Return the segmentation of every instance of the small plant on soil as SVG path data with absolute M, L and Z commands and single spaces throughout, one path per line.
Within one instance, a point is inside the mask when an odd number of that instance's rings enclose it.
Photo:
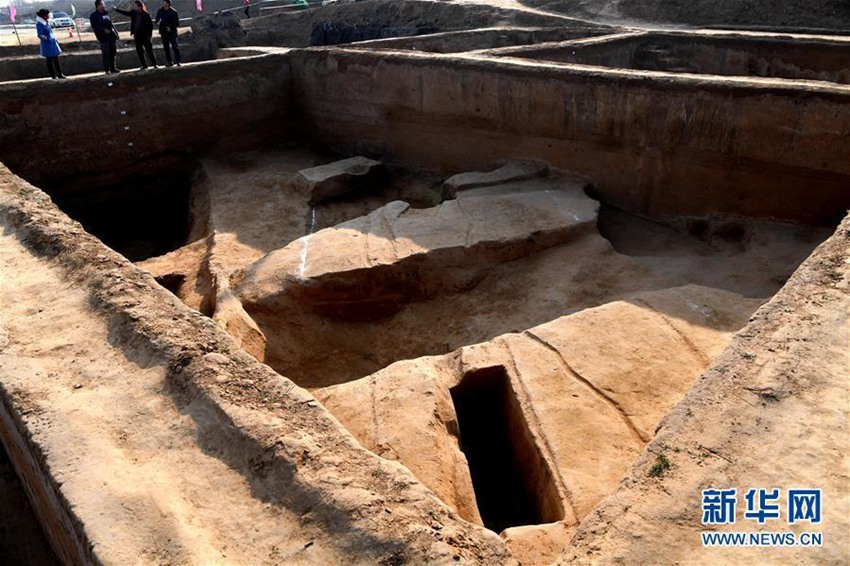
M 665 454 L 661 453 L 657 455 L 656 460 L 649 472 L 649 477 L 660 477 L 670 468 L 670 464 L 669 460 Z

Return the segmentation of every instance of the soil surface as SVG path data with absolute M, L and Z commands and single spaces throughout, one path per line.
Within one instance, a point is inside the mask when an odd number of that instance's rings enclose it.
M 317 398 L 367 447 L 383 457 L 400 461 L 466 519 L 501 532 L 514 556 L 524 564 L 548 564 L 557 559 L 581 520 L 612 490 L 655 431 L 660 420 L 678 402 L 763 301 L 693 285 L 641 294 L 569 315 L 519 334 L 502 335 L 490 342 L 463 348 L 450 354 L 398 362 L 366 378 L 316 391 Z M 494 367 L 512 384 L 500 399 L 473 377 L 485 373 L 492 384 Z M 495 412 L 515 430 L 529 430 L 537 442 L 523 442 L 519 434 L 501 434 L 497 423 L 475 425 Z M 503 492 L 521 493 L 524 481 L 545 476 L 518 504 Z M 498 412 L 498 403 L 515 399 L 521 414 Z M 470 392 L 468 405 L 454 393 L 465 386 Z M 463 418 L 471 412 L 476 416 L 473 422 Z M 559 528 L 538 523 L 559 523 Z

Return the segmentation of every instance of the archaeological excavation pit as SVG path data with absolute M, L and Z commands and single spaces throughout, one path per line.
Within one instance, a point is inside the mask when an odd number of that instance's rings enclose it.
M 107 186 L 55 193 L 55 203 L 68 215 L 81 223 L 86 230 L 132 261 L 139 261 L 166 254 L 185 245 L 189 234 L 189 205 L 190 173 L 165 173 L 140 179 L 131 179 Z
M 510 383 L 509 375 L 502 366 L 482 369 L 465 375 L 457 386 L 450 390 L 458 422 L 461 448 L 467 459 L 479 509 L 484 526 L 499 533 L 510 527 L 554 522 L 564 518 L 560 500 L 551 473 L 536 446 Z
M 767 327 L 769 316 L 795 317 L 837 298 L 801 303 L 803 285 L 840 285 L 849 175 L 845 38 L 717 31 L 649 31 L 523 11 L 422 2 L 393 6 L 370 2 L 255 18 L 234 42 L 198 28 L 193 41 L 207 55 L 167 74 L 0 83 L 3 243 L 0 247 L 2 440 L 53 553 L 60 562 L 406 563 L 441 562 L 544 564 L 575 560 L 607 521 L 628 520 L 634 485 L 657 497 L 693 461 L 698 470 L 746 457 L 740 445 L 676 444 L 676 434 L 765 435 L 753 441 L 769 447 L 779 426 L 740 430 L 737 418 L 715 415 L 711 392 L 745 400 L 744 412 L 812 395 L 805 384 L 781 385 L 781 354 L 803 344 Z M 660 479 L 647 473 L 661 453 L 673 465 Z M 836 508 L 828 531 L 839 537 L 845 521 Z M 821 335 L 823 360 L 841 349 Z M 730 392 L 729 382 L 750 374 L 753 380 Z M 706 428 L 687 420 L 706 413 Z

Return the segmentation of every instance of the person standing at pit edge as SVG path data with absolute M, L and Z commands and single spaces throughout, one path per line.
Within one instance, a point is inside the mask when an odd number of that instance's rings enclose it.
M 112 8 L 115 12 L 130 17 L 131 23 L 131 34 L 134 38 L 135 48 L 140 61 L 140 69 L 144 70 L 148 68 L 145 58 L 145 52 L 149 60 L 154 69 L 158 67 L 151 41 L 153 30 L 153 24 L 152 19 L 144 4 L 141 0 L 134 0 L 134 9 L 130 11 L 122 10 L 118 8 Z
M 68 78 L 62 72 L 59 61 L 59 57 L 61 53 L 61 49 L 55 36 L 48 22 L 50 12 L 46 9 L 41 9 L 36 12 L 37 18 L 36 28 L 37 34 L 40 40 L 40 52 L 41 56 L 45 57 L 48 70 L 53 79 L 64 79 Z
M 243 3 L 245 10 L 244 8 L 244 13 L 247 19 L 251 19 L 250 10 L 251 4 L 251 0 L 244 0 Z
M 108 74 L 120 72 L 115 63 L 118 34 L 113 23 L 106 12 L 104 5 L 103 0 L 95 0 L 95 10 L 90 17 L 90 24 L 100 45 L 102 56 L 104 72 Z
M 161 6 L 156 15 L 156 23 L 158 24 L 166 59 L 166 67 L 172 67 L 172 60 L 171 51 L 173 48 L 174 54 L 174 61 L 179 67 L 181 64 L 181 59 L 178 42 L 179 13 L 171 7 L 171 0 L 162 0 Z

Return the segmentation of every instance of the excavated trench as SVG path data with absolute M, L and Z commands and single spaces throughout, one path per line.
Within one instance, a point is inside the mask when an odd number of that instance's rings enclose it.
M 187 169 L 155 170 L 102 185 L 52 193 L 60 208 L 109 246 L 151 273 L 159 284 L 225 329 L 249 354 L 313 393 L 368 450 L 402 463 L 463 518 L 503 534 L 520 556 L 525 527 L 559 524 L 567 537 L 619 480 L 654 434 L 659 422 L 685 394 L 760 305 L 769 300 L 835 226 L 809 218 L 791 222 L 806 196 L 784 194 L 765 216 L 717 211 L 694 186 L 676 186 L 675 199 L 683 214 L 630 209 L 627 199 L 616 202 L 593 178 L 554 167 L 542 159 L 494 160 L 484 170 L 447 172 L 397 163 L 364 164 L 341 165 L 349 156 L 302 144 L 267 145 L 252 152 L 198 152 Z M 524 50 L 528 58 L 687 73 L 724 73 L 720 70 L 678 69 L 676 57 L 699 58 L 674 36 L 624 39 L 571 52 Z M 740 56 L 742 66 L 760 76 L 786 76 L 793 63 L 775 60 L 769 70 L 753 63 L 760 51 Z M 790 79 L 817 73 L 822 80 L 845 82 L 838 69 L 811 68 Z M 713 61 L 721 41 L 712 39 L 699 46 L 706 61 Z M 334 173 L 317 181 L 321 167 L 330 167 Z
M 850 53 L 850 44 L 845 37 L 826 38 L 822 37 L 812 38 L 718 32 L 708 35 L 680 32 L 644 32 L 574 43 L 547 42 L 546 44 L 498 50 L 498 54 L 547 61 L 664 72 L 703 75 L 749 77 L 766 77 L 796 80 L 817 80 L 843 84 L 850 82 L 850 74 L 843 63 Z
M 712 216 L 653 219 L 637 216 L 588 197 L 596 193 L 586 180 L 546 168 L 508 180 L 484 178 L 459 188 L 440 174 L 392 166 L 370 181 L 357 180 L 352 191 L 316 204 L 293 181 L 305 170 L 336 158 L 299 146 L 286 146 L 253 153 L 201 160 L 200 170 L 165 182 L 134 183 L 57 200 L 73 218 L 152 273 L 158 283 L 226 328 L 250 353 L 316 394 L 365 445 L 381 454 L 380 442 L 372 446 L 339 397 L 355 399 L 371 375 L 424 356 L 442 356 L 475 343 L 499 343 L 501 336 L 545 336 L 545 325 L 626 301 L 659 318 L 640 334 L 671 326 L 688 347 L 674 355 L 663 337 L 640 347 L 640 365 L 677 374 L 669 399 L 674 402 L 709 363 L 714 350 L 701 345 L 700 332 L 721 344 L 744 324 L 751 311 L 777 291 L 797 266 L 829 233 L 829 228 L 742 218 Z M 553 437 L 584 426 L 537 418 L 535 394 L 562 400 L 583 398 L 546 384 L 530 394 L 520 365 L 489 356 L 483 368 L 473 367 L 444 386 L 454 418 L 436 427 L 447 435 L 435 441 L 434 454 L 462 462 L 472 484 L 440 493 L 441 476 L 399 448 L 385 456 L 399 459 L 466 518 L 498 532 L 540 524 L 573 523 L 584 513 L 563 495 L 578 488 L 563 486 L 558 466 L 573 469 L 551 445 Z M 652 433 L 628 424 L 629 450 L 610 456 L 597 484 L 604 487 Z M 404 371 L 411 384 L 397 383 L 383 399 L 391 413 L 395 395 L 430 372 Z M 140 210 L 159 223 L 135 223 L 120 213 Z M 654 373 L 636 387 L 647 394 L 667 385 L 653 385 Z M 605 334 L 604 328 L 577 321 L 581 333 Z M 598 425 L 607 436 L 623 434 L 615 423 Z M 580 356 L 619 357 L 618 353 L 596 353 L 593 345 Z M 695 348 L 700 353 L 688 363 L 666 360 L 689 355 Z M 662 403 L 652 414 L 659 419 L 668 405 Z M 567 368 L 588 363 L 581 358 L 567 362 Z M 559 379 L 572 379 L 570 368 Z
M 478 507 L 484 525 L 498 533 L 510 527 L 554 522 L 563 519 L 564 514 L 552 473 L 539 451 L 510 383 L 510 379 L 504 367 L 499 366 L 468 372 L 450 392 L 459 425 L 460 446 L 467 458 Z
M 635 215 L 587 197 L 595 193 L 585 181 L 553 170 L 483 187 L 458 189 L 437 173 L 392 167 L 372 182 L 357 181 L 355 191 L 315 204 L 294 186 L 299 172 L 335 158 L 303 147 L 292 146 L 204 161 L 189 188 L 184 182 L 168 186 L 170 202 L 180 211 L 142 246 L 144 230 L 116 241 L 131 242 L 137 259 L 152 255 L 138 250 L 155 248 L 167 253 L 141 262 L 162 285 L 226 328 L 248 351 L 300 385 L 312 389 L 365 446 L 402 462 L 466 518 L 501 533 L 540 524 L 574 524 L 586 511 L 563 494 L 608 489 L 651 434 L 656 422 L 671 405 L 647 400 L 654 408 L 645 432 L 629 423 L 622 442 L 631 446 L 606 457 L 595 488 L 570 487 L 570 465 L 551 439 L 589 425 L 571 419 L 537 418 L 538 396 L 574 400 L 584 397 L 547 383 L 520 395 L 528 371 L 496 359 L 482 369 L 471 368 L 446 390 L 456 422 L 437 425 L 446 434 L 432 449 L 438 459 L 451 456 L 469 474 L 470 488 L 456 478 L 454 492 L 439 491 L 446 479 L 397 447 L 390 455 L 366 439 L 364 429 L 341 406 L 342 386 L 358 392 L 381 369 L 425 356 L 442 356 L 469 345 L 493 341 L 625 301 L 660 319 L 641 332 L 650 335 L 662 327 L 676 328 L 673 347 L 661 339 L 640 347 L 640 365 L 654 369 L 636 389 L 655 397 L 657 371 L 674 374 L 669 400 L 678 400 L 719 350 L 701 345 L 701 333 L 722 345 L 744 324 L 752 310 L 775 293 L 798 265 L 830 233 L 830 228 L 742 218 L 713 216 L 652 219 Z M 605 437 L 624 435 L 617 415 L 599 426 Z M 396 396 L 409 386 L 399 383 L 383 397 L 390 413 Z M 605 329 L 591 324 L 579 332 L 605 335 Z M 587 348 L 585 356 L 619 357 L 617 353 L 593 353 L 596 346 Z M 667 362 L 667 357 L 692 356 L 689 362 Z M 413 382 L 429 373 L 403 372 Z M 582 445 L 598 451 L 601 437 Z M 417 208 L 398 207 L 399 201 L 414 203 Z
M 492 341 L 625 300 L 660 316 L 653 329 L 685 315 L 662 300 L 638 298 L 644 295 L 675 297 L 691 284 L 731 298 L 683 299 L 698 314 L 694 326 L 726 338 L 742 326 L 753 309 L 777 291 L 797 266 L 829 233 L 829 228 L 750 219 L 713 216 L 651 219 L 634 215 L 586 196 L 594 193 L 587 181 L 555 170 L 459 190 L 438 173 L 393 166 L 371 183 L 358 183 L 355 191 L 316 204 L 294 186 L 298 172 L 336 158 L 301 146 L 286 146 L 247 154 L 201 160 L 200 170 L 174 176 L 160 175 L 55 198 L 60 207 L 107 244 L 152 272 L 158 283 L 227 329 L 249 352 L 295 382 L 312 390 L 363 444 L 384 456 L 400 460 L 465 518 L 501 533 L 542 524 L 574 524 L 585 513 L 563 495 L 578 488 L 564 486 L 560 467 L 571 468 L 550 442 L 581 422 L 553 425 L 536 417 L 537 393 L 520 395 L 522 372 L 501 359 L 469 370 L 445 389 L 453 417 L 437 426 L 436 459 L 451 456 L 470 479 L 467 489 L 456 476 L 454 492 L 440 492 L 444 478 L 397 447 L 390 454 L 366 440 L 364 429 L 342 408 L 337 387 L 363 388 L 373 373 L 424 356 L 441 356 L 472 344 Z M 599 483 L 602 492 L 652 433 L 634 437 L 626 455 L 611 456 Z M 708 352 L 688 367 L 672 395 L 677 398 L 712 360 Z M 668 348 L 661 342 L 640 354 L 643 366 L 664 367 Z M 388 406 L 408 385 L 399 382 L 383 397 Z M 579 397 L 556 388 L 542 394 L 556 400 Z M 722 301 L 731 301 L 741 315 L 720 314 Z M 581 333 L 606 333 L 604 327 L 582 327 Z M 274 273 L 270 280 L 285 287 L 269 287 L 263 270 Z M 410 380 L 430 374 L 404 371 Z

